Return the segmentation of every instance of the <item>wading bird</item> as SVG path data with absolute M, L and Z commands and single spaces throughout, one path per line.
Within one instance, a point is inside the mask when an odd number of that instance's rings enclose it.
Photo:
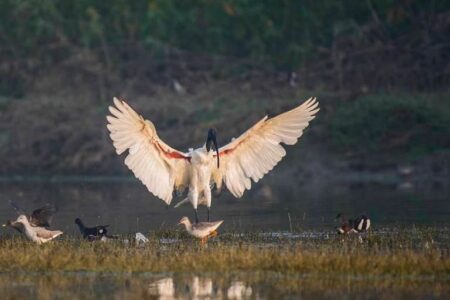
M 23 229 L 23 232 L 26 237 L 30 240 L 39 244 L 45 243 L 57 237 L 62 234 L 63 234 L 63 232 L 58 230 L 54 231 L 49 230 L 44 227 L 40 227 L 32 226 L 29 221 L 26 215 L 20 215 L 15 222 L 15 223 L 19 223 Z
M 217 229 L 223 222 L 223 220 L 219 221 L 211 222 L 201 222 L 194 224 L 191 223 L 188 217 L 183 217 L 178 224 L 179 225 L 184 225 L 186 229 L 187 232 L 191 235 L 197 238 L 201 239 L 201 245 L 204 245 L 210 237 L 211 238 L 217 236 Z
M 251 189 L 251 181 L 257 182 L 267 173 L 287 154 L 281 144 L 294 145 L 319 109 L 315 98 L 311 98 L 298 107 L 272 118 L 265 117 L 240 136 L 219 149 L 217 145 L 215 129 L 209 129 L 206 142 L 203 146 L 197 149 L 190 149 L 186 154 L 174 149 L 160 139 L 152 122 L 139 115 L 124 101 L 114 98 L 114 106 L 109 107 L 111 115 L 107 115 L 107 124 L 113 144 L 118 155 L 128 151 L 125 163 L 148 189 L 152 193 L 170 205 L 174 190 L 181 192 L 188 187 L 188 200 L 192 205 L 195 211 L 196 222 L 198 222 L 197 208 L 199 204 L 207 205 L 209 221 L 211 201 L 211 182 L 220 191 L 224 182 L 229 191 L 236 197 L 240 198 L 246 190 Z
M 360 233 L 367 231 L 370 227 L 371 226 L 371 222 L 369 218 L 365 215 L 361 215 L 355 219 L 345 219 L 345 218 L 342 213 L 339 213 L 336 217 L 336 219 L 340 219 L 341 220 L 341 224 L 340 226 L 336 228 L 338 234 Z
M 102 239 L 104 237 L 108 238 L 111 236 L 108 236 L 107 231 L 107 227 L 109 227 L 109 225 L 100 225 L 93 227 L 86 227 L 79 217 L 75 219 L 75 224 L 77 224 L 79 228 L 80 232 L 83 236 L 83 238 L 91 241 L 98 240 Z
M 40 208 L 36 209 L 29 215 L 25 214 L 23 210 L 18 207 L 13 201 L 9 201 L 10 205 L 14 208 L 19 215 L 25 215 L 31 227 L 49 227 L 51 223 L 54 214 L 56 210 L 54 206 L 48 204 Z M 7 226 L 17 230 L 21 233 L 24 233 L 24 229 L 22 224 L 16 221 L 8 220 L 3 226 Z
M 362 215 L 357 218 L 356 218 L 354 222 L 354 226 L 355 230 L 359 232 L 359 233 L 363 232 L 368 231 L 371 225 L 371 221 L 366 215 Z

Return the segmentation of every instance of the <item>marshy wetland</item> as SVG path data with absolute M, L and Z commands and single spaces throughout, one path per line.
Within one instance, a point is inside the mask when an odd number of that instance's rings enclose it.
M 47 244 L 35 245 L 10 228 L 0 227 L 0 299 L 427 299 L 450 298 L 450 42 L 450 1 L 210 1 L 139 0 L 79 1 L 51 1 L 1 0 L 0 13 L 0 224 L 18 216 L 8 201 L 13 201 L 27 213 L 50 203 L 58 209 L 50 228 L 65 232 Z M 116 152 L 108 131 L 113 128 L 116 141 L 136 134 L 116 134 L 129 126 L 108 126 L 106 117 L 114 96 L 124 99 L 140 114 L 154 123 L 160 138 L 173 148 L 183 151 L 203 145 L 208 130 L 215 127 L 220 148 L 239 136 L 265 115 L 274 116 L 297 106 L 310 97 L 317 97 L 321 109 L 296 145 L 286 147 L 286 157 L 238 200 L 227 191 L 213 198 L 211 221 L 224 220 L 217 235 L 203 248 L 176 223 L 185 215 L 194 220 L 192 206 L 172 207 L 182 196 L 178 195 L 169 208 L 137 181 Z M 338 212 L 351 219 L 364 214 L 371 218 L 371 230 L 361 235 L 337 236 Z M 108 232 L 119 238 L 106 242 L 85 242 L 73 220 L 80 218 L 88 226 L 109 224 Z M 149 175 L 161 193 L 160 177 L 147 158 L 140 164 L 131 164 L 136 170 L 147 164 Z M 305 124 L 296 118 L 287 118 L 286 136 Z M 261 154 L 258 141 L 249 148 L 257 156 L 273 162 L 276 156 Z M 242 159 L 246 173 L 255 175 L 263 170 Z M 149 241 L 136 246 L 135 237 L 139 231 Z M 200 220 L 206 220 L 206 208 L 199 207 Z
M 285 184 L 275 176 L 269 175 L 256 190 L 250 191 L 245 199 L 237 200 L 225 193 L 216 199 L 212 218 L 227 220 L 219 230 L 219 236 L 209 241 L 205 248 L 175 225 L 182 215 L 192 216 L 191 207 L 167 208 L 133 180 L 99 178 L 82 181 L 78 178 L 67 178 L 50 181 L 39 179 L 4 181 L 0 187 L 3 197 L 13 199 L 28 211 L 47 202 L 55 203 L 58 210 L 51 227 L 65 231 L 64 237 L 44 245 L 35 245 L 18 236 L 10 230 L 3 229 L 1 234 L 0 269 L 0 284 L 6 298 L 13 299 L 28 297 L 39 299 L 72 298 L 117 298 L 138 299 L 146 297 L 163 299 L 208 298 L 227 298 L 234 299 L 283 297 L 287 298 L 310 297 L 327 299 L 334 298 L 445 298 L 450 291 L 450 238 L 448 192 L 445 185 L 405 187 L 403 182 L 377 183 L 330 184 L 318 187 Z M 360 239 L 356 236 L 341 237 L 335 234 L 334 227 L 339 224 L 333 218 L 339 210 L 351 216 L 362 212 L 370 214 L 373 224 L 372 230 Z M 119 239 L 103 243 L 90 243 L 82 240 L 73 220 L 80 216 L 90 224 L 111 224 L 110 232 L 120 235 Z M 5 200 L 0 206 L 0 217 L 5 220 L 16 216 Z M 134 240 L 134 232 L 142 232 L 150 239 L 149 243 L 138 246 Z M 200 218 L 206 218 L 205 211 L 200 209 Z

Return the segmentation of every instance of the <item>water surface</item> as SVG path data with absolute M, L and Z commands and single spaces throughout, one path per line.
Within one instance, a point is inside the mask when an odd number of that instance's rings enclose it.
M 74 272 L 70 273 L 6 273 L 0 273 L 0 287 L 3 299 L 186 299 L 269 299 L 282 298 L 293 299 L 304 298 L 327 299 L 402 299 L 444 298 L 449 295 L 450 278 L 417 277 L 403 278 L 375 277 L 352 277 L 345 274 L 329 274 L 314 278 L 306 274 L 253 273 L 214 274 L 170 273 L 164 274 L 142 273 L 138 274 Z M 225 219 L 221 231 L 231 231 L 235 234 L 256 231 L 269 238 L 301 239 L 304 243 L 316 239 L 327 239 L 334 236 L 334 216 L 340 211 L 351 217 L 363 213 L 370 215 L 377 234 L 389 234 L 398 228 L 412 228 L 416 225 L 433 226 L 440 229 L 450 226 L 450 194 L 448 186 L 442 184 L 368 183 L 359 181 L 350 183 L 308 185 L 297 182 L 279 180 L 270 175 L 245 194 L 242 199 L 235 199 L 227 192 L 213 198 L 212 219 Z M 168 207 L 160 200 L 152 196 L 139 182 L 132 180 L 102 180 L 92 179 L 81 181 L 77 178 L 48 181 L 37 179 L 21 181 L 13 180 L 0 181 L 0 219 L 5 220 L 16 217 L 16 213 L 8 203 L 11 199 L 28 211 L 48 203 L 54 204 L 58 210 L 51 227 L 64 230 L 66 236 L 80 236 L 72 221 L 79 216 L 89 225 L 110 224 L 112 234 L 131 234 L 139 231 L 145 233 L 159 229 L 175 229 L 177 221 L 184 215 L 193 216 L 192 208 L 188 205 L 178 209 Z M 448 244 L 448 230 L 443 230 L 436 242 Z M 1 238 L 13 234 L 11 229 L 1 228 Z M 207 213 L 201 206 L 199 215 L 204 219 Z M 175 241 L 169 240 L 160 241 L 162 245 Z M 174 198 L 175 203 L 182 198 Z
M 403 186 L 402 183 L 390 184 L 368 183 L 356 183 L 310 185 L 294 182 L 284 182 L 270 175 L 257 184 L 240 199 L 235 199 L 227 190 L 213 199 L 212 220 L 225 220 L 222 230 L 250 231 L 288 231 L 294 229 L 332 230 L 336 224 L 334 217 L 340 211 L 351 217 L 364 213 L 371 217 L 373 225 L 378 227 L 391 226 L 431 225 L 444 226 L 450 225 L 450 190 L 448 186 L 428 184 Z M 87 225 L 104 224 L 111 224 L 111 231 L 120 234 L 139 231 L 146 232 L 157 229 L 174 229 L 177 222 L 182 216 L 187 215 L 192 219 L 193 211 L 189 204 L 179 208 L 167 207 L 164 202 L 151 195 L 142 184 L 134 180 L 94 181 L 65 180 L 49 182 L 38 180 L 0 182 L 0 220 L 6 220 L 17 216 L 7 200 L 13 200 L 28 212 L 48 202 L 56 205 L 58 211 L 54 218 L 53 227 L 64 230 L 67 234 L 77 234 L 73 221 L 76 217 L 81 217 Z M 199 212 L 201 220 L 206 218 L 206 209 L 201 205 Z M 178 202 L 182 197 L 175 197 L 173 203 Z
M 295 299 L 301 298 L 328 299 L 344 299 L 348 298 L 361 299 L 414 299 L 445 298 L 450 291 L 448 280 L 433 281 L 426 278 L 409 278 L 401 280 L 392 280 L 388 278 L 359 278 L 346 276 L 322 278 L 271 273 L 197 274 L 178 273 L 156 274 L 151 273 L 127 274 L 77 272 L 79 273 L 58 273 L 0 274 L 0 288 L 2 292 L 2 299 L 274 299 L 278 298 Z

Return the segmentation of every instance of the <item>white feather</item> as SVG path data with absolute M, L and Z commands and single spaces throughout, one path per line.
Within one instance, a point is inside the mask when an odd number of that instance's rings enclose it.
M 277 165 L 286 154 L 282 144 L 292 145 L 296 143 L 307 126 L 319 109 L 315 98 L 311 98 L 296 108 L 272 118 L 264 117 L 238 138 L 233 138 L 230 143 L 219 149 L 220 161 L 220 168 L 217 168 L 215 158 L 212 154 L 208 153 L 204 147 L 195 150 L 190 148 L 189 153 L 183 153 L 172 148 L 160 139 L 152 122 L 141 117 L 124 101 L 114 98 L 114 106 L 108 107 L 111 114 L 107 116 L 107 126 L 117 154 L 127 153 L 125 163 L 138 179 L 146 186 L 149 191 L 167 203 L 171 202 L 174 188 L 180 191 L 188 186 L 194 190 L 188 194 L 188 200 L 184 199 L 181 203 L 188 201 L 195 205 L 200 204 L 210 205 L 210 198 L 209 185 L 212 179 L 219 189 L 223 182 L 234 196 L 241 197 L 245 191 L 251 189 L 252 181 L 257 182 Z
M 233 138 L 231 142 L 220 149 L 221 167 L 214 171 L 221 174 L 214 177 L 222 178 L 230 192 L 236 197 L 241 197 L 245 190 L 251 189 L 251 183 L 250 179 L 257 182 L 266 174 L 273 169 L 278 162 L 286 155 L 284 148 L 279 144 L 294 145 L 302 135 L 304 130 L 315 116 L 314 115 L 319 111 L 317 102 L 315 98 L 310 98 L 301 105 L 289 111 L 272 118 L 265 117 L 236 139 Z
M 110 136 L 116 149 L 117 154 L 121 154 L 128 150 L 128 154 L 125 159 L 125 163 L 134 174 L 147 188 L 151 193 L 160 198 L 168 204 L 171 202 L 173 189 L 176 188 L 175 181 L 179 173 L 184 173 L 188 165 L 188 159 L 189 155 L 178 151 L 165 144 L 157 135 L 154 126 L 150 121 L 146 121 L 131 108 L 128 104 L 114 97 L 114 106 L 110 106 L 109 110 L 112 115 L 107 115 L 107 127 L 110 132 Z M 176 158 L 166 154 L 162 150 L 177 154 Z M 183 180 L 179 180 L 178 184 L 183 185 L 188 185 Z

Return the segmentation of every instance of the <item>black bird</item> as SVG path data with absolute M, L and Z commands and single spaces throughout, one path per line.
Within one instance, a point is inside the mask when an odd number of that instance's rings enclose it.
M 47 204 L 44 206 L 36 209 L 30 214 L 26 214 L 23 210 L 19 208 L 17 204 L 12 201 L 9 201 L 10 204 L 20 216 L 22 214 L 26 216 L 31 226 L 36 227 L 43 227 L 48 228 L 52 221 L 53 215 L 57 210 L 53 205 Z M 23 228 L 22 224 L 12 220 L 8 220 L 3 226 L 7 226 L 17 230 L 21 233 L 23 233 Z
M 80 218 L 76 218 L 75 220 L 75 224 L 77 224 L 83 237 L 83 238 L 87 239 L 91 241 L 95 240 L 100 239 L 103 237 L 110 237 L 107 233 L 107 227 L 109 227 L 109 225 L 100 225 L 93 227 L 86 227 L 83 223 Z
M 336 217 L 336 219 L 340 219 L 341 220 L 341 224 L 340 226 L 336 228 L 338 234 L 363 233 L 361 232 L 363 232 L 367 231 L 370 227 L 371 223 L 370 219 L 365 215 L 361 215 L 355 219 L 345 219 L 342 213 L 339 213 Z

